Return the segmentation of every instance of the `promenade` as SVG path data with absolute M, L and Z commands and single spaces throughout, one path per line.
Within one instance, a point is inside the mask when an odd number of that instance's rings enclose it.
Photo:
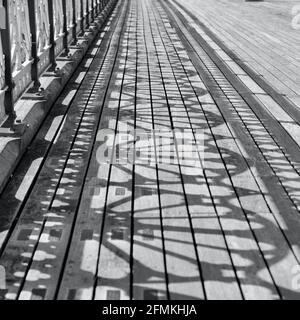
M 196 0 L 119 0 L 86 55 L 46 117 L 0 195 L 0 264 L 6 271 L 6 289 L 0 290 L 0 298 L 10 300 L 78 300 L 245 299 L 299 299 L 300 214 L 300 30 L 292 30 L 283 2 L 245 3 L 241 1 Z M 191 148 L 183 160 L 180 152 L 188 144 Z M 187 141 L 178 138 L 182 132 L 187 134 Z M 280 26 L 273 34 L 272 23 Z M 134 159 L 123 158 L 129 152 Z

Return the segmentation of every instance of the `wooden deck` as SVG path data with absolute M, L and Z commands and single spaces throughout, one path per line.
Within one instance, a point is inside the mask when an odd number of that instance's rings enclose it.
M 296 16 L 292 14 L 292 8 L 300 3 L 294 0 L 270 0 L 258 2 L 239 0 L 175 0 L 181 4 L 197 17 L 201 23 L 209 28 L 226 46 L 229 50 L 238 55 L 239 59 L 267 81 L 278 92 L 285 95 L 299 107 L 300 105 L 300 80 L 299 76 L 300 62 L 300 58 L 299 54 L 300 44 L 299 29 L 293 29 L 292 20 Z
M 105 28 L 48 116 L 23 158 L 0 198 L 0 265 L 5 267 L 7 283 L 0 296 L 7 300 L 78 299 L 89 300 L 152 299 L 300 299 L 300 293 L 296 279 L 300 258 L 300 179 L 300 112 L 287 102 L 282 107 L 276 102 L 279 96 L 270 94 L 232 60 L 186 12 L 172 1 L 148 0 L 124 0 L 119 2 Z M 123 124 L 128 123 L 128 130 L 141 129 L 148 133 L 155 148 L 155 162 L 105 163 L 99 160 L 99 150 L 110 143 L 102 139 L 101 131 L 109 129 L 118 134 L 123 132 Z M 179 151 L 183 146 L 173 133 L 177 130 L 185 130 L 191 133 L 191 143 L 197 151 L 192 165 L 179 157 Z M 139 140 L 126 135 L 122 142 L 128 150 L 136 150 Z M 153 132 L 163 132 L 169 140 L 158 140 Z M 152 150 L 145 148 L 145 157 L 154 155 Z M 171 153 L 172 163 L 164 161 Z

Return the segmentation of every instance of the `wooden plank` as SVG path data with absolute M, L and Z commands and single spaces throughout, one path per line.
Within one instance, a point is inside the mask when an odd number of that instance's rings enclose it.
M 204 142 L 200 134 L 196 135 L 193 129 L 186 109 L 186 105 L 191 97 L 196 96 L 188 79 L 179 56 L 176 50 L 181 50 L 183 56 L 185 50 L 176 44 L 174 40 L 180 41 L 176 34 L 165 23 L 165 29 L 160 31 L 162 39 L 170 39 L 171 45 L 166 47 L 167 54 L 173 74 L 171 83 L 176 84 L 177 91 L 173 90 L 171 85 L 166 85 L 166 90 L 171 112 L 172 120 L 175 129 L 179 129 L 184 132 L 186 140 L 182 140 L 179 135 L 176 140 L 177 154 L 182 155 L 181 151 L 185 151 L 186 159 L 180 157 L 179 161 L 184 191 L 190 216 L 198 252 L 201 264 L 206 294 L 208 299 L 240 299 L 241 295 L 232 264 L 227 248 L 221 227 L 217 217 L 204 174 L 201 159 L 201 152 Z M 226 268 L 226 278 L 222 276 L 222 268 Z M 199 114 L 198 119 L 206 121 L 204 117 Z M 190 148 L 186 149 L 189 142 Z M 228 277 L 231 277 L 230 282 Z
M 209 147 L 205 152 L 205 164 L 207 177 L 212 195 L 225 235 L 229 248 L 232 253 L 232 257 L 241 285 L 245 299 L 265 299 L 276 298 L 276 289 L 274 285 L 256 242 L 256 239 L 241 206 L 240 199 L 236 194 L 235 187 L 228 173 L 233 173 L 232 170 L 228 171 L 223 162 L 224 154 L 228 148 L 224 149 L 219 148 L 218 141 L 227 141 L 228 139 L 229 143 L 235 143 L 230 132 L 224 130 L 224 125 L 214 126 L 220 118 L 220 114 L 213 101 L 209 96 L 201 96 L 199 91 L 200 101 L 211 131 L 208 134 L 206 143 Z M 194 128 L 200 127 L 195 121 L 196 117 L 194 108 L 189 108 L 188 112 L 191 116 Z M 216 143 L 212 138 L 211 134 L 218 138 Z M 246 262 L 253 261 L 252 265 Z
M 259 95 L 256 95 L 266 108 L 286 130 L 296 142 L 300 147 L 300 131 L 299 124 L 294 121 L 271 97 L 267 95 L 263 95 L 257 94 Z
M 237 269 L 237 273 L 239 277 L 245 298 L 254 298 L 261 294 L 261 298 L 271 297 L 274 293 L 276 297 L 276 291 L 264 262 L 259 252 L 255 239 L 252 235 L 252 232 L 248 225 L 247 219 L 243 213 L 237 215 L 238 219 L 231 219 L 230 224 L 226 223 L 226 214 L 228 214 L 228 204 L 223 199 L 222 194 L 230 196 L 232 204 L 235 203 L 232 207 L 233 212 L 240 210 L 239 200 L 235 198 L 234 193 L 229 189 L 226 193 L 226 188 L 231 185 L 231 181 L 225 176 L 226 170 L 223 166 L 223 159 L 218 156 L 219 152 L 217 148 L 214 152 L 205 153 L 206 157 L 205 162 L 207 166 L 207 157 L 213 155 L 212 159 L 209 163 L 210 170 L 206 170 L 209 180 L 210 189 L 212 193 L 213 199 L 219 199 L 215 203 L 228 243 L 229 249 L 233 252 L 240 246 L 249 253 L 254 261 L 253 267 L 258 269 L 249 269 L 247 273 L 247 279 L 251 279 L 252 285 L 246 281 L 243 275 L 238 270 L 243 267 L 246 261 L 240 260 L 240 256 L 235 254 L 231 256 Z M 198 96 L 197 99 L 204 110 L 205 116 L 211 129 L 217 130 L 223 121 L 222 117 L 219 116 L 219 111 L 214 107 L 215 105 L 209 94 L 203 90 L 203 86 L 199 85 L 194 89 Z M 188 113 L 192 115 L 190 118 L 195 129 L 199 127 L 199 123 L 193 119 L 197 119 L 196 114 L 199 109 L 192 105 L 188 107 Z M 240 238 L 238 230 L 242 227 L 243 225 L 243 232 L 247 232 L 247 238 L 254 240 L 245 242 L 241 241 L 237 242 L 235 237 Z M 215 137 L 222 137 L 225 132 L 212 131 Z M 260 270 L 264 270 L 263 275 L 263 281 L 255 274 Z M 186 66 L 187 70 L 191 70 L 190 61 L 184 63 Z M 270 289 L 265 289 L 265 281 L 269 283 Z M 215 145 L 214 139 L 209 144 L 210 148 Z M 221 188 L 220 181 L 225 181 L 225 185 Z M 231 132 L 227 132 L 226 138 L 231 136 Z M 210 83 L 208 83 L 211 92 L 215 92 L 210 87 Z M 218 179 L 222 171 L 222 179 Z M 215 180 L 219 182 L 215 184 L 211 182 Z M 254 251 L 246 249 L 252 247 Z M 216 139 L 218 143 L 220 138 Z M 258 283 L 262 284 L 257 287 Z M 182 25 L 180 30 L 183 30 Z M 216 162 L 219 157 L 220 160 Z
M 116 116 L 118 105 L 112 101 L 106 100 L 95 146 L 91 160 L 87 177 L 84 184 L 84 188 L 75 228 L 72 237 L 72 242 L 66 263 L 65 271 L 59 294 L 59 299 L 84 300 L 91 300 L 93 296 L 95 276 L 97 271 L 98 257 L 104 211 L 110 167 L 109 163 L 106 164 L 98 161 L 97 155 L 100 148 L 104 148 L 108 147 L 106 142 L 102 140 L 105 137 L 100 136 L 100 130 L 110 129 L 115 130 L 115 124 L 108 121 L 105 119 L 112 119 Z M 113 91 L 111 87 L 109 93 Z
M 109 160 L 106 164 L 100 157 L 99 150 L 108 148 L 107 141 L 103 140 L 104 138 L 103 133 L 108 133 L 107 129 L 115 131 L 116 127 L 115 121 L 109 121 L 117 117 L 118 108 L 119 102 L 110 98 L 116 88 L 114 84 L 118 78 L 117 67 L 115 68 L 104 105 L 95 145 L 84 187 L 82 199 L 78 212 L 78 216 L 74 231 L 72 238 L 72 242 L 66 263 L 65 270 L 57 299 L 82 300 L 92 300 L 94 295 L 95 277 L 97 273 L 100 246 L 105 206 L 110 170 L 110 165 Z M 102 134 L 101 130 L 105 130 Z M 120 72 L 123 72 L 121 68 Z
M 155 80 L 155 75 L 159 75 L 164 82 L 169 81 L 165 77 L 171 73 L 171 68 L 164 70 L 163 76 L 160 67 L 167 62 L 161 41 L 157 39 L 157 24 L 149 9 L 145 8 L 145 16 L 149 16 L 145 19 L 146 33 L 147 39 L 153 39 L 154 35 L 156 36 L 154 44 L 150 44 L 150 48 L 155 50 L 158 58 L 150 66 L 151 85 L 153 94 L 153 101 L 152 105 L 155 125 L 155 130 L 162 130 L 159 133 L 160 137 L 156 135 L 156 146 L 160 157 L 158 167 L 159 186 L 161 210 L 163 218 L 163 230 L 166 259 L 166 265 L 168 276 L 168 284 L 169 294 L 171 299 L 199 299 L 204 298 L 204 294 L 201 279 L 198 261 L 194 244 L 180 176 L 178 164 L 172 140 L 172 127 L 170 121 L 167 101 L 163 85 L 160 80 Z M 168 164 L 169 156 L 173 157 L 173 162 Z
M 128 300 L 131 296 L 131 234 L 132 236 L 131 224 L 133 187 L 132 183 L 133 165 L 125 161 L 119 164 L 113 163 L 111 167 L 107 200 L 105 210 L 105 218 L 101 245 L 95 295 L 95 300 Z M 124 126 L 125 122 L 128 126 L 128 130 L 132 130 L 134 126 L 135 109 L 134 105 L 135 97 L 135 83 L 134 79 L 136 60 L 136 56 L 127 50 L 135 45 L 134 34 L 134 25 L 133 21 L 134 11 L 130 2 L 129 11 L 130 12 L 126 25 L 127 37 L 123 42 L 120 52 L 123 52 L 124 61 L 119 61 L 120 64 L 125 64 L 124 75 L 119 105 L 119 113 L 117 119 L 117 141 L 115 149 L 122 146 L 127 151 L 132 148 L 132 144 Z M 126 139 L 121 141 L 121 136 Z M 118 153 L 115 151 L 116 158 Z
M 136 149 L 135 154 L 140 151 L 141 157 L 135 161 L 135 168 L 134 177 L 135 185 L 134 214 L 133 221 L 134 225 L 133 246 L 133 299 L 141 300 L 145 299 L 156 300 L 167 298 L 167 292 L 162 235 L 162 231 L 160 215 L 156 162 L 154 147 L 153 127 L 151 107 L 151 96 L 148 67 L 148 61 L 150 57 L 147 55 L 146 40 L 144 30 L 144 20 L 140 14 L 138 18 L 137 35 L 138 39 L 137 46 L 138 59 L 137 68 L 137 90 L 136 113 L 136 127 L 138 132 L 143 132 L 149 135 L 142 140 L 139 140 L 136 144 Z M 138 4 L 138 10 L 142 10 L 142 4 Z
M 232 180 L 238 193 L 241 204 L 247 215 L 251 212 L 255 212 L 257 216 L 263 219 L 270 219 L 270 224 L 266 222 L 266 227 L 268 227 L 268 233 L 274 236 L 268 240 L 273 242 L 274 248 L 281 246 L 282 251 L 287 252 L 287 257 L 274 266 L 271 262 L 269 266 L 276 283 L 280 283 L 281 291 L 284 297 L 293 297 L 297 296 L 297 293 L 290 290 L 290 275 L 286 274 L 282 277 L 282 270 L 290 270 L 293 264 L 297 263 L 295 257 L 290 249 L 289 244 L 285 241 L 283 235 L 278 228 L 272 228 L 272 224 L 277 225 L 273 215 L 268 214 L 269 210 L 266 206 L 265 201 L 259 194 L 261 192 L 257 186 L 248 170 L 242 170 L 242 166 L 238 175 L 232 176 Z M 229 148 L 235 148 L 234 141 L 223 143 L 226 141 L 217 140 L 218 148 L 231 150 L 235 153 L 239 153 L 239 150 Z M 265 249 L 262 243 L 267 242 L 266 235 L 261 230 L 255 230 L 258 240 L 264 253 Z M 246 190 L 253 190 L 248 194 L 241 193 L 243 188 Z M 226 158 L 224 159 L 227 167 L 231 162 Z M 269 261 L 269 256 L 265 253 L 265 259 Z M 251 201 L 250 198 L 256 198 L 256 201 Z M 248 217 L 250 224 L 252 220 Z M 244 163 L 243 157 L 241 163 Z M 239 168 L 238 164 L 234 164 Z M 264 210 L 268 210 L 265 213 Z M 253 229 L 253 225 L 251 224 Z

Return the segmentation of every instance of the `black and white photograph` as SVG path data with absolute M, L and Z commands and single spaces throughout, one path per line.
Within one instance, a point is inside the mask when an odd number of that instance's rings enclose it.
M 199 308 L 209 301 L 248 300 L 264 301 L 300 300 L 300 0 L 0 0 L 0 304 L 14 301 L 15 308 L 35 299 L 35 304 L 68 301 L 78 307 L 82 301 L 98 303 L 98 319 L 112 319 L 116 316 L 154 318 L 162 316 L 200 319 Z M 142 308 L 134 304 L 149 302 Z

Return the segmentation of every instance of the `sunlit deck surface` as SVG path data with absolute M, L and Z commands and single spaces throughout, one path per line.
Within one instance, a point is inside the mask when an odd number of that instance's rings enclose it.
M 257 83 L 231 59 L 207 32 L 174 3 L 156 0 L 124 0 L 119 2 L 102 33 L 52 109 L 0 197 L 0 264 L 6 268 L 7 288 L 0 291 L 2 299 L 113 299 L 300 299 L 300 293 L 296 276 L 299 271 L 300 203 L 300 143 L 299 110 L 288 102 L 279 104 L 280 95 Z M 102 138 L 105 131 L 121 133 L 125 122 L 129 130 L 138 129 L 150 133 L 163 131 L 169 139 L 156 141 L 155 133 L 151 138 L 157 152 L 154 162 L 140 162 L 104 163 L 100 151 L 111 142 Z M 173 136 L 174 130 L 191 132 L 191 143 L 198 151 L 192 162 L 179 160 L 180 142 Z M 129 149 L 137 149 L 137 138 L 125 136 L 124 145 Z M 144 153 L 154 156 L 150 149 L 145 147 Z M 171 153 L 172 164 L 166 160 Z

